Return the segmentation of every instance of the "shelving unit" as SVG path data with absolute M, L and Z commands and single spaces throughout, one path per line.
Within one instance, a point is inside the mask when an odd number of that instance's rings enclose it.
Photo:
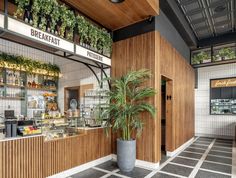
M 28 96 L 31 91 L 38 91 L 54 93 L 57 97 L 58 79 L 58 78 L 45 74 L 34 73 L 30 74 L 29 74 L 25 71 L 23 71 L 16 69 L 0 67 L 0 81 L 3 81 L 3 83 L 0 83 L 0 99 L 5 100 L 12 100 L 21 101 L 21 114 L 23 115 L 27 115 Z M 34 87 L 30 86 L 33 82 Z
M 96 120 L 99 116 L 100 111 L 101 112 L 103 105 L 105 105 L 107 101 L 107 97 L 105 94 L 106 90 L 101 90 L 103 89 L 97 90 L 91 89 L 93 90 L 86 90 L 83 99 L 83 107 L 81 108 L 82 110 L 82 116 L 84 119 L 86 123 L 86 126 L 93 127 L 101 126 L 102 123 Z

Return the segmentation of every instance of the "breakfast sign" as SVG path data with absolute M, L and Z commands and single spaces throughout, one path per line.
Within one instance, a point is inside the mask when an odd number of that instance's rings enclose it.
M 232 78 L 220 79 L 215 79 L 211 80 L 211 88 L 215 88 L 228 87 L 236 87 L 236 77 Z
M 45 44 L 50 45 L 54 47 L 59 48 L 66 51 L 74 53 L 74 44 L 61 38 L 55 36 L 51 34 L 38 29 L 31 26 L 23 23 L 19 21 L 12 18 L 8 17 L 8 30 L 24 36 L 28 38 L 30 38 Z

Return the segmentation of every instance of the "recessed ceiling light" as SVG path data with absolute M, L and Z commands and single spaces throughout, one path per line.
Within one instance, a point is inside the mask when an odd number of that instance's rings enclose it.
M 213 10 L 217 13 L 219 13 L 225 10 L 227 8 L 223 5 L 220 5 L 218 6 Z
M 115 3 L 121 3 L 125 1 L 123 0 L 110 0 L 110 2 Z

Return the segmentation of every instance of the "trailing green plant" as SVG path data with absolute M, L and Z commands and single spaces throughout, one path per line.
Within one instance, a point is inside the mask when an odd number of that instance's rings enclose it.
M 57 24 L 58 20 L 59 22 L 60 16 L 61 15 L 59 9 L 59 5 L 57 1 L 58 0 L 52 0 L 54 1 L 54 5 L 53 9 L 51 13 L 51 32 L 54 33 L 55 33 L 55 28 Z
M 198 53 L 194 55 L 193 55 L 192 59 L 192 63 L 194 64 L 198 64 L 203 62 L 203 60 L 208 59 L 210 58 L 209 54 L 205 53 L 207 52 L 202 51 Z
M 131 140 L 131 137 L 135 132 L 138 137 L 141 133 L 143 128 L 143 124 L 142 120 L 141 115 L 144 112 L 150 113 L 153 118 L 155 117 L 155 107 L 147 102 L 147 98 L 154 96 L 156 92 L 152 87 L 144 87 L 144 83 L 149 79 L 150 79 L 151 75 L 150 71 L 145 69 L 140 70 L 128 72 L 128 73 L 120 78 L 116 79 L 111 79 L 112 85 L 111 90 L 106 93 L 109 99 L 109 103 L 106 103 L 107 107 L 105 107 L 101 114 L 101 118 L 107 118 L 105 126 L 107 132 L 111 126 L 113 131 L 120 131 L 122 135 L 121 140 Z
M 78 15 L 77 18 L 77 27 L 80 38 L 80 42 L 83 43 L 84 43 L 88 41 L 89 27 L 89 22 L 82 16 Z
M 89 36 L 90 46 L 97 49 L 97 45 L 99 37 L 99 30 L 95 25 L 91 24 L 89 26 Z
M 65 4 L 60 5 L 56 0 L 33 0 L 31 9 L 33 17 L 33 26 L 37 28 L 38 27 L 44 31 L 49 30 L 53 33 L 56 31 L 55 28 L 57 25 L 61 27 L 58 32 L 60 37 L 64 38 L 66 30 L 66 38 L 71 41 L 73 38 L 75 28 L 76 26 L 80 39 L 80 43 L 84 44 L 84 43 L 89 45 L 100 52 L 104 54 L 111 54 L 112 48 L 112 38 L 110 34 L 104 29 L 99 28 L 83 17 L 79 15 L 76 17 L 73 11 L 69 9 Z M 30 5 L 30 0 L 14 0 L 19 5 L 15 14 L 22 14 L 26 6 Z M 49 22 L 50 20 L 50 29 L 46 29 Z
M 53 10 L 55 2 L 54 0 L 47 0 L 47 3 L 45 3 L 41 4 L 41 12 L 40 10 L 41 16 L 41 22 L 40 24 L 43 31 L 45 31 L 47 26 L 47 23 L 50 19 L 52 14 L 51 14 Z
M 39 15 L 41 8 L 41 6 L 43 2 L 43 0 L 34 0 L 32 5 L 32 9 L 33 21 L 33 25 L 36 29 L 38 26 L 39 19 Z
M 61 27 L 60 28 L 60 35 L 63 39 L 65 32 L 66 28 L 70 29 L 68 31 L 68 32 L 67 36 L 69 40 L 71 40 L 73 36 L 73 31 L 76 23 L 75 16 L 74 12 L 70 10 L 64 5 L 64 4 L 60 6 L 60 15 L 61 13 L 60 19 L 62 23 Z
M 227 47 L 225 48 L 221 48 L 219 51 L 219 56 L 223 58 L 224 58 L 228 57 L 226 58 L 231 59 L 235 58 L 235 51 L 231 48 Z
M 49 63 L 45 63 L 38 61 L 33 60 L 29 58 L 21 56 L 6 54 L 8 53 L 1 53 L 0 56 L 0 62 L 1 66 L 5 67 L 9 67 L 5 65 L 10 65 L 15 67 L 13 68 L 20 68 L 25 69 L 26 72 L 31 73 L 37 69 L 44 70 L 54 74 L 55 76 L 59 76 L 60 70 L 60 69 L 57 65 Z
M 103 31 L 104 38 L 103 51 L 104 52 L 107 54 L 111 54 L 112 52 L 112 45 L 113 41 L 111 36 L 110 33 L 106 32 L 108 31 Z
M 23 14 L 25 10 L 26 6 L 28 6 L 30 4 L 30 0 L 15 0 L 15 1 L 17 5 L 17 9 L 15 13 L 14 12 L 14 17 L 18 18 L 16 17 L 20 16 L 23 16 Z

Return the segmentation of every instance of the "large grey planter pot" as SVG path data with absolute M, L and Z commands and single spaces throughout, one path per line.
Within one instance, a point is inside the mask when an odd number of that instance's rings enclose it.
M 122 172 L 128 172 L 132 171 L 135 166 L 136 156 L 136 140 L 125 141 L 118 139 L 117 140 L 117 163 L 119 167 Z

